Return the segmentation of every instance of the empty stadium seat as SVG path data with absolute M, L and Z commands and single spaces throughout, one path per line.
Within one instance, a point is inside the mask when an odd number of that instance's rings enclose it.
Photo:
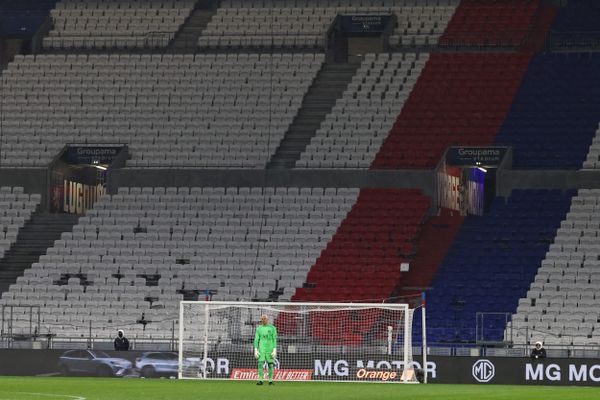
M 507 114 L 530 58 L 528 54 L 445 54 L 437 53 L 431 55 L 410 95 L 371 165 L 371 169 L 409 168 L 434 168 L 447 147 L 453 145 L 487 145 L 491 144 Z
M 60 337 L 87 335 L 90 320 L 94 325 L 93 336 L 110 339 L 116 326 L 126 326 L 131 337 L 147 337 L 170 338 L 171 320 L 177 312 L 183 289 L 200 293 L 211 290 L 213 300 L 266 300 L 272 295 L 281 300 L 289 300 L 295 288 L 303 285 L 310 268 L 356 201 L 358 190 L 339 188 L 131 188 L 119 188 L 118 194 L 102 198 L 71 231 L 66 233 L 2 297 L 2 304 L 26 304 L 42 307 L 42 324 Z M 143 314 L 152 322 L 144 330 L 136 322 Z M 157 322 L 167 320 L 167 328 Z M 155 298 L 152 309 L 148 298 Z
M 149 54 L 139 55 L 45 55 L 17 57 L 2 74 L 3 86 L 7 95 L 3 97 L 3 165 L 22 167 L 47 165 L 66 143 L 127 143 L 132 157 L 127 166 L 136 167 L 240 167 L 263 168 L 275 150 L 301 105 L 303 96 L 324 61 L 324 54 L 289 54 L 226 54 L 194 55 Z
M 568 209 L 573 194 L 556 191 L 534 190 L 514 190 L 506 202 L 501 198 L 496 198 L 489 214 L 482 216 L 467 216 L 454 243 L 450 249 L 433 282 L 432 289 L 428 294 L 428 319 L 427 326 L 430 342 L 441 342 L 454 343 L 459 342 L 474 343 L 476 339 L 476 312 L 515 313 L 519 299 L 524 296 L 538 269 L 558 228 Z M 488 316 L 478 335 L 489 341 L 501 341 L 505 338 L 506 316 Z M 418 331 L 421 322 L 417 320 L 414 327 Z
M 535 15 L 540 3 L 540 0 L 498 0 L 494 1 L 480 0 L 462 0 L 443 35 L 439 43 L 443 45 L 458 45 L 514 47 L 523 44 L 533 27 Z
M 390 40 L 392 45 L 436 44 L 452 15 L 457 4 L 456 0 L 406 2 L 405 0 L 366 1 L 350 0 L 308 0 L 288 2 L 273 0 L 264 1 L 246 0 L 225 0 L 199 39 L 198 45 L 202 48 L 270 47 L 303 48 L 325 48 L 327 32 L 337 15 L 346 13 L 395 14 L 398 19 L 398 24 Z
M 552 28 L 552 41 L 554 46 L 565 47 L 598 47 L 600 44 L 600 33 L 597 22 L 600 17 L 600 5 L 597 1 L 591 0 L 573 0 L 567 2 L 560 7 Z
M 25 194 L 22 187 L 0 187 L 0 259 L 16 240 L 20 228 L 22 228 L 34 212 L 41 201 L 41 196 L 38 194 Z
M 600 191 L 596 189 L 581 189 L 572 200 L 570 210 L 560 225 L 555 238 L 539 268 L 526 296 L 522 296 L 511 325 L 515 342 L 524 343 L 533 340 L 541 340 L 558 345 L 582 345 L 597 344 L 600 339 L 600 316 L 598 312 L 598 300 L 597 290 L 600 279 L 600 263 L 598 259 L 600 248 L 598 237 L 600 218 Z
M 428 53 L 415 54 L 403 53 L 385 54 L 367 54 L 352 81 L 314 136 L 295 166 L 301 168 L 368 168 L 409 95 L 428 59 Z
M 536 55 L 530 64 L 515 98 L 511 109 L 496 138 L 496 143 L 513 146 L 513 166 L 517 168 L 571 169 L 586 168 L 596 168 L 599 162 L 597 144 L 590 145 L 597 129 L 600 119 L 595 101 L 600 95 L 600 78 L 597 73 L 600 63 L 600 57 L 592 53 L 549 53 Z M 586 154 L 590 148 L 587 160 Z
M 193 9 L 196 0 L 164 1 L 160 0 L 142 1 L 134 0 L 122 1 L 100 0 L 93 2 L 83 2 L 75 0 L 61 0 L 51 12 L 53 23 L 53 28 L 43 42 L 45 49 L 77 49 L 81 48 L 94 49 L 107 49 L 159 48 L 168 46 L 170 42 Z

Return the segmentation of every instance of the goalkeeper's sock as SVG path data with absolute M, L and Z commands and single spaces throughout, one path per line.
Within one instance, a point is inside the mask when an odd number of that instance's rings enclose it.
M 264 364 L 260 362 L 258 364 L 258 373 L 259 379 L 262 383 L 262 381 L 264 378 L 264 372 L 263 368 Z
M 274 368 L 273 363 L 268 363 L 268 374 L 269 380 L 272 384 L 273 378 Z

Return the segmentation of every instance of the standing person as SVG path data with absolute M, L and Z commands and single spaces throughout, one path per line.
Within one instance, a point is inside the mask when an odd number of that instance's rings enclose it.
M 534 359 L 545 359 L 546 357 L 546 351 L 543 347 L 542 342 L 538 341 L 537 340 L 534 347 L 531 352 L 531 358 Z
M 276 327 L 269 323 L 269 319 L 267 315 L 262 315 L 260 319 L 260 324 L 256 330 L 254 342 L 254 353 L 255 357 L 258 361 L 258 372 L 259 380 L 256 385 L 262 385 L 263 383 L 264 373 L 263 368 L 265 361 L 268 365 L 268 371 L 269 385 L 273 385 L 274 360 L 277 356 L 277 332 Z
M 129 343 L 128 339 L 124 336 L 124 331 L 122 330 L 118 330 L 118 334 L 114 341 L 114 347 L 116 351 L 128 351 L 129 349 Z

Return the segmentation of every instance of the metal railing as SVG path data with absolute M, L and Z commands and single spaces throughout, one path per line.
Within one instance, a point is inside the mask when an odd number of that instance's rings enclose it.
M 546 50 L 597 50 L 600 46 L 600 29 L 599 31 L 565 32 L 560 32 L 550 31 L 546 37 Z
M 43 50 L 47 51 L 64 50 L 132 50 L 165 49 L 173 42 L 174 38 L 175 32 L 167 32 L 158 31 L 142 34 L 123 35 L 112 32 L 105 32 L 100 35 L 87 36 L 81 35 L 52 35 L 48 36 L 43 39 Z

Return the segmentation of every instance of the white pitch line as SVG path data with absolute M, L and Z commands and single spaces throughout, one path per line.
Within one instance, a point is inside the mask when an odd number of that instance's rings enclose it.
M 30 392 L 15 392 L 13 393 L 19 394 L 32 395 L 39 396 L 54 397 L 71 399 L 76 400 L 87 400 L 86 397 L 57 394 L 42 393 Z

